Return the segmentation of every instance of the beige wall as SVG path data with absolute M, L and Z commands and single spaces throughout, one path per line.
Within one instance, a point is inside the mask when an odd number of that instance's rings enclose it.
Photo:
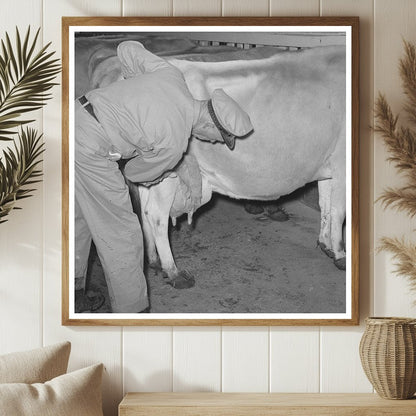
M 73 345 L 70 367 L 74 369 L 98 361 L 104 362 L 107 370 L 105 381 L 105 401 L 106 415 L 115 415 L 117 403 L 125 391 L 163 391 L 204 390 L 211 391 L 367 392 L 372 390 L 361 369 L 357 348 L 364 327 L 240 328 L 69 328 L 60 326 L 61 197 L 60 168 L 61 137 L 60 128 L 60 89 L 55 88 L 55 97 L 38 117 L 38 125 L 44 129 L 46 145 L 43 185 L 33 198 L 22 202 L 23 210 L 14 212 L 8 223 L 0 225 L 0 353 L 40 346 L 68 339 Z M 406 282 L 392 275 L 392 259 L 384 253 L 374 254 L 374 243 L 381 235 L 409 235 L 414 226 L 402 215 L 395 212 L 384 212 L 372 203 L 383 187 L 401 182 L 393 168 L 385 163 L 386 154 L 379 139 L 375 140 L 369 127 L 373 123 L 372 112 L 374 96 L 380 89 L 386 93 L 395 110 L 399 110 L 402 99 L 396 65 L 402 52 L 402 37 L 415 42 L 416 1 L 411 0 L 127 0 L 0 0 L 0 30 L 14 31 L 15 24 L 24 29 L 25 25 L 42 26 L 44 41 L 53 40 L 53 47 L 60 53 L 60 16 L 98 15 L 274 15 L 358 15 L 361 19 L 361 136 L 360 140 L 361 230 L 361 301 L 362 319 L 370 315 L 414 315 L 416 310 L 412 305 Z

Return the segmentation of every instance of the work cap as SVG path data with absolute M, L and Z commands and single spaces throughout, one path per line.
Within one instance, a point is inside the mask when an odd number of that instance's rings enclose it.
M 241 108 L 239 104 L 221 89 L 215 89 L 212 94 L 211 99 L 208 103 L 208 107 L 211 117 L 221 134 L 226 145 L 232 150 L 235 145 L 235 138 L 244 136 L 251 132 L 253 129 L 250 119 L 247 113 Z

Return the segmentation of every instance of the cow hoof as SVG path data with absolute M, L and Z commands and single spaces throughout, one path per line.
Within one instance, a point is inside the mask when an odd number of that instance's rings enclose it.
M 334 263 L 337 268 L 341 270 L 346 270 L 346 257 L 342 257 L 342 258 L 334 260 Z
M 326 255 L 332 259 L 334 259 L 334 252 L 326 246 L 327 245 L 323 243 L 318 240 L 317 243 L 317 244 L 320 248 Z
M 258 202 L 253 202 L 246 202 L 244 205 L 244 207 L 245 211 L 251 214 L 258 215 L 256 214 L 261 214 L 264 210 L 264 208 L 262 204 Z
M 289 220 L 289 214 L 282 208 L 274 206 L 272 206 L 266 208 L 266 212 L 268 217 L 273 220 L 279 222 L 284 222 Z
M 174 288 L 177 289 L 183 289 L 192 288 L 195 284 L 195 280 L 191 273 L 185 270 L 186 271 L 180 271 L 176 277 L 172 278 L 167 282 Z

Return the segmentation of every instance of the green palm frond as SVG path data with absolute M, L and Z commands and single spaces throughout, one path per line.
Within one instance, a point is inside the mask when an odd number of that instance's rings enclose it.
M 9 136 L 16 133 L 13 129 L 34 120 L 16 119 L 23 114 L 41 108 L 51 96 L 48 91 L 57 83 L 52 82 L 61 69 L 58 59 L 51 59 L 55 52 L 48 52 L 49 43 L 36 53 L 35 48 L 40 29 L 36 33 L 32 40 L 29 27 L 22 41 L 19 31 L 16 27 L 16 39 L 14 48 L 6 31 L 5 40 L 0 41 L 0 140 L 12 140 Z
M 9 214 L 12 209 L 19 209 L 15 205 L 17 200 L 23 199 L 29 197 L 34 189 L 30 186 L 41 181 L 42 172 L 39 165 L 42 161 L 41 157 L 44 150 L 44 145 L 42 141 L 42 135 L 38 134 L 36 130 L 31 128 L 27 128 L 18 133 L 19 146 L 14 143 L 14 148 L 8 148 L 3 151 L 3 160 L 0 159 L 0 223 L 5 222 L 5 217 Z
M 45 105 L 47 100 L 51 98 L 50 89 L 56 85 L 53 81 L 61 69 L 58 59 L 52 59 L 54 52 L 48 52 L 49 44 L 41 48 L 39 52 L 35 51 L 40 29 L 36 33 L 32 40 L 29 26 L 23 39 L 16 27 L 16 38 L 14 47 L 7 32 L 4 40 L 0 40 L 0 141 L 13 140 L 10 136 L 18 134 L 18 144 L 14 143 L 14 147 L 7 147 L 0 158 L 0 224 L 7 221 L 6 216 L 14 209 L 19 209 L 16 205 L 17 201 L 31 196 L 34 190 L 33 185 L 41 181 L 42 171 L 40 165 L 44 148 L 42 140 L 42 135 L 32 128 L 23 129 L 21 126 L 32 121 L 19 117 L 23 114 L 39 109 Z M 20 127 L 20 133 L 16 128 Z

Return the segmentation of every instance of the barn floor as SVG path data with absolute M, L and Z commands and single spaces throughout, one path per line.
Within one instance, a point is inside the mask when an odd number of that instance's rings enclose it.
M 193 227 L 188 226 L 185 218 L 178 222 L 178 228 L 170 230 L 171 244 L 178 268 L 190 271 L 197 280 L 194 288 L 179 291 L 166 284 L 161 272 L 151 269 L 146 270 L 152 313 L 340 313 L 345 312 L 345 271 L 338 270 L 333 263 L 316 245 L 319 229 L 320 216 L 318 211 L 307 206 L 297 199 L 287 201 L 283 205 L 290 214 L 290 220 L 282 223 L 273 221 L 263 214 L 251 215 L 244 210 L 243 203 L 219 196 L 195 215 Z M 106 291 L 102 269 L 95 253 L 91 255 L 91 287 Z M 107 296 L 106 303 L 97 312 L 111 312 Z

